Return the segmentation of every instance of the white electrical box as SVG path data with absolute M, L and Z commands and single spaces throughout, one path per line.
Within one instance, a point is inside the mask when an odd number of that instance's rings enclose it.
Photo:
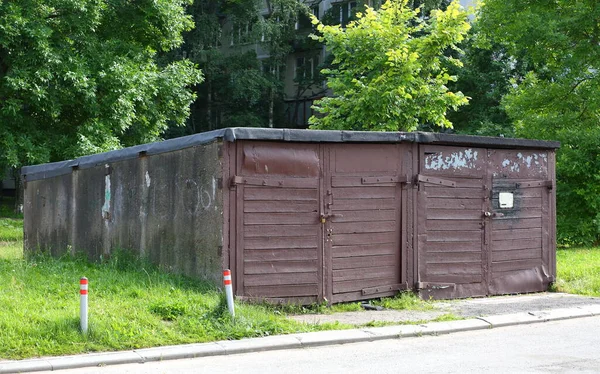
M 513 208 L 514 202 L 514 198 L 513 193 L 507 192 L 500 192 L 499 195 L 499 207 L 501 208 L 508 209 Z

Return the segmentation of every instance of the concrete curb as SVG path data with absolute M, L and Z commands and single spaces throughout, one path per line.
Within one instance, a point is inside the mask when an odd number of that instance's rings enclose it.
M 0 374 L 58 370 L 99 366 L 125 364 L 224 355 L 263 351 L 289 349 L 321 346 L 430 335 L 436 335 L 501 327 L 595 316 L 600 315 L 600 305 L 587 305 L 577 307 L 482 317 L 472 319 L 443 322 L 432 322 L 419 325 L 402 325 L 346 330 L 337 330 L 275 336 L 228 341 L 149 348 L 130 351 L 91 354 L 13 361 L 0 361 Z

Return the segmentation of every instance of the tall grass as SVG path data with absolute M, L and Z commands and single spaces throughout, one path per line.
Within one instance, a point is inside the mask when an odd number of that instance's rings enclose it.
M 105 263 L 93 264 L 82 259 L 67 257 L 56 259 L 45 256 L 38 256 L 24 260 L 0 260 L 0 322 L 0 358 L 18 358 L 97 351 L 104 351 L 260 336 L 349 326 L 326 326 L 306 325 L 288 319 L 265 306 L 238 304 L 235 321 L 231 319 L 222 301 L 221 293 L 207 283 L 162 272 L 143 261 L 120 260 L 116 255 Z M 86 337 L 80 333 L 78 317 L 78 281 L 81 276 L 89 277 L 89 332 Z
M 22 257 L 23 253 L 23 219 L 22 215 L 14 212 L 14 200 L 3 197 L 0 201 L 0 259 L 18 259 Z
M 557 253 L 557 280 L 554 287 L 557 291 L 584 295 L 593 296 L 600 296 L 600 247 L 592 247 L 590 248 L 558 249 Z

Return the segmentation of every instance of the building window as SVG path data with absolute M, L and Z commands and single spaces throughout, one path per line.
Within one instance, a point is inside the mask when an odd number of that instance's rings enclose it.
M 231 39 L 230 45 L 232 46 L 234 45 L 251 43 L 255 40 L 253 40 L 252 32 L 253 22 L 237 22 L 233 23 Z
M 281 77 L 280 66 L 277 64 L 273 64 L 268 60 L 270 59 L 262 59 L 261 62 L 262 70 L 264 74 L 273 76 L 279 78 Z
M 297 81 L 309 79 L 314 79 L 318 77 L 319 71 L 319 67 L 320 59 L 319 55 L 315 55 L 308 57 L 297 57 L 296 60 L 295 73 L 294 77 Z
M 380 8 L 381 8 L 382 4 L 382 0 L 368 0 L 367 5 L 372 8 L 376 10 Z
M 357 9 L 358 3 L 355 1 L 351 1 L 349 2 L 337 3 L 332 5 L 332 14 L 342 27 L 346 27 L 346 25 L 350 22 L 354 11 L 356 7 Z
M 315 4 L 310 7 L 311 12 L 318 20 L 319 16 L 319 4 Z
M 295 73 L 294 78 L 298 80 L 304 78 L 305 72 L 305 58 L 303 57 L 297 57 L 296 60 Z

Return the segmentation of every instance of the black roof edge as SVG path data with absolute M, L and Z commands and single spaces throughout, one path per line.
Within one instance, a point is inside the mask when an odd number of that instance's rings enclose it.
M 416 142 L 424 144 L 439 144 L 456 145 L 479 146 L 491 146 L 494 148 L 528 148 L 551 149 L 556 149 L 560 147 L 560 142 L 556 141 L 537 140 L 529 139 L 480 136 L 456 134 L 435 133 L 423 132 L 416 132 Z
M 58 176 L 68 174 L 74 169 L 85 169 L 112 162 L 121 161 L 135 158 L 145 155 L 154 155 L 178 150 L 212 142 L 220 138 L 226 139 L 230 136 L 226 135 L 228 129 L 221 129 L 203 133 L 146 144 L 139 145 L 92 155 L 84 156 L 72 160 L 29 166 L 25 166 L 21 168 L 21 175 L 25 181 L 30 181 Z
M 135 146 L 113 151 L 81 157 L 77 159 L 23 167 L 20 172 L 25 181 L 30 181 L 48 178 L 68 174 L 74 169 L 85 169 L 112 162 L 121 161 L 147 155 L 154 155 L 178 150 L 212 142 L 221 139 L 230 142 L 242 140 L 284 141 L 295 142 L 358 142 L 389 143 L 412 142 L 427 144 L 462 145 L 471 146 L 491 146 L 495 148 L 531 148 L 554 149 L 559 148 L 560 142 L 510 138 L 502 138 L 478 136 L 420 132 L 378 132 L 330 130 L 271 129 L 267 128 L 225 128 L 178 138 Z

